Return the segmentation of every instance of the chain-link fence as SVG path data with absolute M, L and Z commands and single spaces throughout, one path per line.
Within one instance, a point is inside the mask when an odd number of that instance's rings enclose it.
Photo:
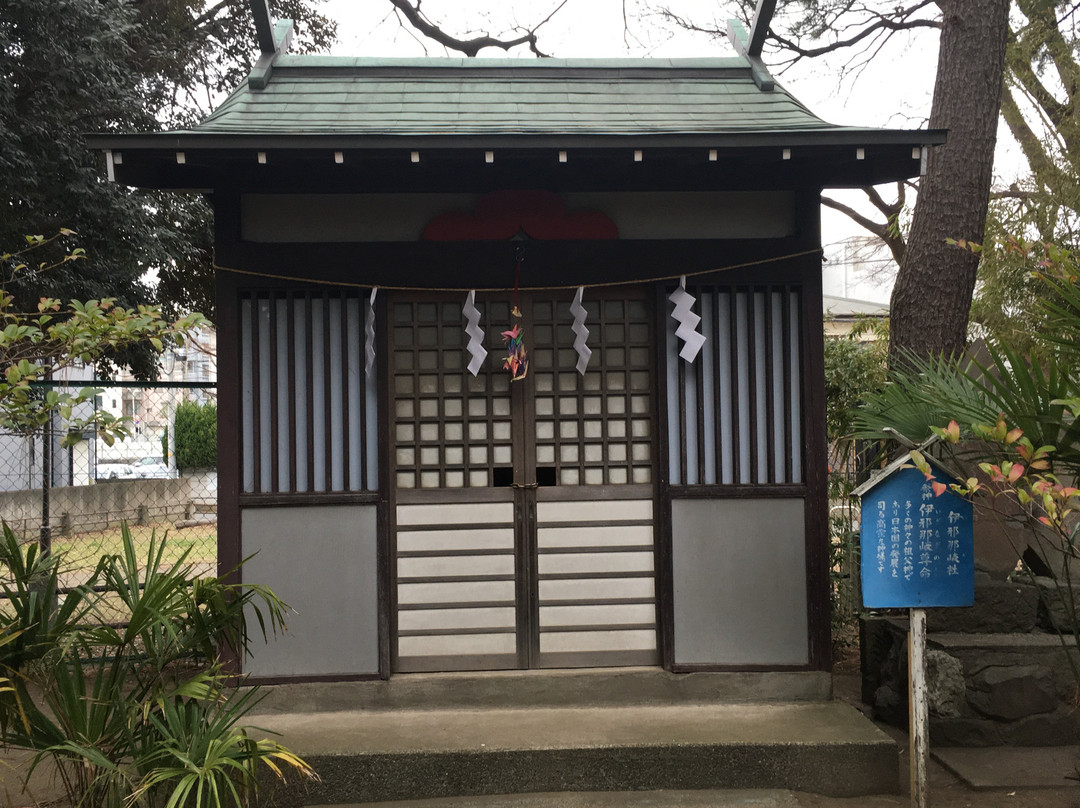
M 54 554 L 63 554 L 67 585 L 78 583 L 79 573 L 92 571 L 101 556 L 122 552 L 121 525 L 128 524 L 138 550 L 144 554 L 152 536 L 165 539 L 166 559 L 178 559 L 184 551 L 199 573 L 212 574 L 216 569 L 217 509 L 216 433 L 216 388 L 213 383 L 161 383 L 147 386 L 139 382 L 77 382 L 78 389 L 90 385 L 102 391 L 82 407 L 102 408 L 116 416 L 126 416 L 130 437 L 109 444 L 100 434 L 88 433 L 72 445 L 64 445 L 68 428 L 57 413 L 48 425 L 32 433 L 0 432 L 0 516 L 23 541 L 35 541 Z
M 860 503 L 852 494 L 855 488 L 868 479 L 871 467 L 880 448 L 875 442 L 847 440 L 833 444 L 830 448 L 829 473 L 829 504 L 830 564 L 834 637 L 850 636 L 862 607 L 859 579 L 859 551 Z

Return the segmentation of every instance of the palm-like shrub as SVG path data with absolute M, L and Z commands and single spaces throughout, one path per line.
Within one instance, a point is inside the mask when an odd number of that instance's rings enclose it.
M 264 632 L 281 630 L 285 606 L 268 589 L 227 583 L 223 578 L 196 579 L 186 553 L 171 565 L 163 560 L 164 541 L 152 538 L 144 559 L 139 559 L 129 531 L 123 527 L 123 555 L 103 558 L 88 581 L 57 597 L 64 571 L 63 557 L 39 555 L 35 544 L 23 545 L 5 524 L 0 549 L 0 573 L 4 573 L 3 629 L 0 633 L 0 676 L 10 681 L 6 690 L 0 689 L 0 730 L 6 743 L 36 752 L 31 769 L 51 759 L 72 805 L 99 808 L 246 805 L 258 785 L 257 772 L 260 762 L 279 774 L 290 769 L 304 776 L 314 776 L 305 762 L 275 742 L 251 738 L 241 722 L 258 697 L 255 689 L 239 695 L 221 666 L 224 655 L 246 652 L 246 614 L 255 615 Z

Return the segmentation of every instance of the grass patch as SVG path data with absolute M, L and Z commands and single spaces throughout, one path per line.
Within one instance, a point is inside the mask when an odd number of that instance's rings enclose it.
M 152 534 L 160 540 L 164 538 L 164 550 L 163 561 L 170 563 L 179 559 L 184 552 L 191 549 L 186 561 L 212 574 L 217 555 L 216 524 L 175 530 L 167 522 L 142 526 L 136 525 L 128 526 L 140 561 L 145 560 Z M 81 533 L 71 537 L 54 537 L 52 542 L 53 552 L 64 556 L 66 569 L 92 569 L 102 556 L 119 555 L 123 553 L 122 529 L 118 526 L 107 530 Z

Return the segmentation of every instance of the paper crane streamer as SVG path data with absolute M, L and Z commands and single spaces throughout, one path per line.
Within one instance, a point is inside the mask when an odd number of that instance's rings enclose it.
M 574 317 L 572 328 L 575 338 L 573 345 L 579 357 L 577 363 L 576 368 L 581 375 L 585 374 L 592 352 L 586 343 L 590 332 L 585 323 L 587 313 L 582 304 L 584 287 L 579 287 L 569 310 Z
M 375 308 L 375 303 L 378 287 L 373 287 L 371 291 L 368 306 L 366 313 L 365 333 L 366 337 L 366 359 L 365 368 L 367 374 L 371 374 L 375 364 L 376 356 L 376 349 L 375 345 L 376 337 L 376 332 L 375 323 L 376 319 Z
M 479 326 L 481 315 L 475 305 L 475 291 L 471 289 L 462 310 L 462 314 L 466 317 L 468 325 L 465 330 L 470 338 L 467 349 L 472 358 L 467 366 L 469 371 L 473 376 L 477 375 L 488 353 L 482 344 L 484 333 L 483 329 Z
M 502 332 L 502 336 L 507 349 L 508 354 L 504 361 L 503 368 L 511 372 L 512 381 L 522 380 L 526 377 L 528 369 L 528 361 L 526 349 L 524 343 L 524 332 L 520 323 L 515 322 L 510 330 Z M 511 312 L 513 317 L 520 319 L 522 315 L 519 308 L 515 305 Z
M 705 337 L 696 330 L 702 318 L 691 310 L 693 305 L 696 301 L 695 297 L 685 290 L 685 275 L 680 280 L 680 284 L 668 298 L 675 305 L 671 317 L 680 324 L 676 331 L 676 336 L 684 342 L 679 356 L 689 363 L 693 363 L 705 341 Z

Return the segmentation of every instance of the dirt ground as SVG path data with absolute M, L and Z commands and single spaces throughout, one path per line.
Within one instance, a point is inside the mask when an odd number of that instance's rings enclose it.
M 932 808 L 1080 808 L 1080 779 L 1064 779 L 1062 787 L 1012 787 L 988 789 L 971 787 L 935 760 L 931 759 L 929 771 L 930 778 L 929 801 Z M 813 808 L 904 808 L 911 805 L 909 774 L 908 734 L 899 729 L 880 724 L 878 725 L 895 739 L 900 750 L 900 794 L 841 799 L 803 793 L 797 793 L 798 805 Z M 834 677 L 835 697 L 867 712 L 859 699 L 859 680 L 856 661 L 854 669 L 841 663 Z M 994 758 L 988 758 L 988 764 L 993 765 Z M 1077 749 L 1077 758 L 1080 763 L 1080 749 Z

